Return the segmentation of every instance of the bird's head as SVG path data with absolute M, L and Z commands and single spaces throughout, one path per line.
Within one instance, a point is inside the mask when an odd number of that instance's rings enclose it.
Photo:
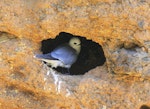
M 76 50 L 79 55 L 81 48 L 81 42 L 79 38 L 75 37 L 74 37 L 70 39 L 69 44 L 70 46 Z

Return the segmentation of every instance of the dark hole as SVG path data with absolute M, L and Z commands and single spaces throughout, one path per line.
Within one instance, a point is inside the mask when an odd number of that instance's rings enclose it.
M 139 108 L 142 109 L 150 109 L 150 107 L 146 105 L 143 105 Z
M 68 43 L 71 38 L 74 37 L 78 37 L 81 41 L 81 50 L 77 60 L 71 67 L 69 71 L 70 71 L 70 75 L 79 75 L 83 74 L 92 69 L 96 67 L 97 66 L 103 65 L 106 60 L 102 47 L 98 43 L 91 41 L 93 40 L 88 40 L 84 37 L 72 35 L 72 34 L 64 32 L 60 32 L 62 33 L 59 33 L 59 35 L 57 35 L 55 39 L 50 39 L 52 38 L 45 40 L 43 40 L 42 43 L 41 50 L 43 54 L 49 53 L 50 52 L 56 47 L 61 44 L 66 43 Z M 58 71 L 64 74 L 66 73 L 64 73 L 67 69 L 59 67 L 59 68 L 54 69 Z

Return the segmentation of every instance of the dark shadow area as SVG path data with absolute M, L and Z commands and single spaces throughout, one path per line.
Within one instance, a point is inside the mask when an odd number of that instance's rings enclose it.
M 143 105 L 139 108 L 142 109 L 150 109 L 150 107 L 147 106 L 147 105 Z
M 98 66 L 100 66 L 104 64 L 106 60 L 102 47 L 98 43 L 91 41 L 93 40 L 88 40 L 84 37 L 72 35 L 72 34 L 64 32 L 60 32 L 62 33 L 59 33 L 59 35 L 57 35 L 55 39 L 51 39 L 43 40 L 41 44 L 41 50 L 43 54 L 49 53 L 50 52 L 59 45 L 64 43 L 68 43 L 71 38 L 74 37 L 78 37 L 81 41 L 81 50 L 77 60 L 76 63 L 74 63 L 70 69 L 70 75 L 79 75 L 84 74 L 88 71 Z M 63 68 L 59 68 L 61 67 L 54 69 L 57 70 L 57 71 L 62 73 L 65 74 L 64 71 L 65 73 L 67 69 Z

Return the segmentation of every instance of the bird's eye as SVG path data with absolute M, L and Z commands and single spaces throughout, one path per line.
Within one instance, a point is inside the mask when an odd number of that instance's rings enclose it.
M 78 43 L 74 42 L 75 45 Z

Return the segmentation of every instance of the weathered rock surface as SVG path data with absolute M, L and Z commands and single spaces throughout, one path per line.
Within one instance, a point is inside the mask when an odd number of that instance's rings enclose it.
M 56 1 L 48 0 L 0 0 L 0 31 L 5 32 L 0 34 L 0 108 L 5 109 L 81 109 L 139 109 L 143 105 L 150 106 L 150 93 L 149 89 L 150 85 L 150 16 L 150 0 L 128 0 L 124 1 L 120 0 L 87 0 L 83 1 L 55 0 Z M 63 31 L 82 36 L 86 36 L 87 39 L 91 39 L 101 44 L 104 50 L 107 61 L 104 66 L 98 67 L 90 71 L 84 75 L 76 76 L 72 76 L 57 74 L 53 70 L 48 68 L 33 58 L 34 54 L 38 52 L 40 47 L 39 41 L 48 38 L 52 38 L 62 31 Z

